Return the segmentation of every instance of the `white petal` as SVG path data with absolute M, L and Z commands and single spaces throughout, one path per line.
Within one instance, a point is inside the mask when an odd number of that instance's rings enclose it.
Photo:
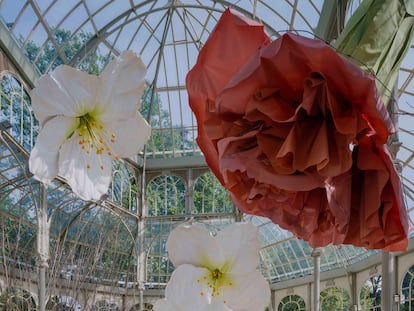
M 222 259 L 221 254 L 217 253 L 219 250 L 217 243 L 208 230 L 203 227 L 188 225 L 184 225 L 178 227 L 171 232 L 166 243 L 166 247 L 170 259 L 176 267 L 183 264 L 191 264 L 200 267 L 217 267 Z
M 105 124 L 105 128 L 109 133 L 113 133 L 117 136 L 114 143 L 107 142 L 107 144 L 111 146 L 112 150 L 120 157 L 129 157 L 135 155 L 143 149 L 151 133 L 151 128 L 146 121 L 140 114 L 136 114 L 136 115 L 124 121 L 116 122 L 109 123 Z
M 61 146 L 67 139 L 70 134 L 75 130 L 78 125 L 78 119 L 69 117 L 57 116 L 46 122 L 40 131 L 37 137 L 36 143 L 30 154 L 29 163 L 29 170 L 33 173 L 35 178 L 43 182 L 48 183 L 57 176 L 58 170 L 58 153 Z
M 228 306 L 223 303 L 219 301 L 215 301 L 210 304 L 206 306 L 201 310 L 203 311 L 233 311 Z
M 189 309 L 185 306 L 187 305 L 181 306 L 174 306 L 169 300 L 165 299 L 160 299 L 155 303 L 153 311 L 184 311 Z M 197 306 L 197 311 L 232 311 L 231 309 L 227 307 L 224 303 L 218 302 L 213 302 L 213 303 L 205 305 L 204 307 L 202 306 Z
M 110 62 L 106 67 L 100 76 L 102 83 L 102 88 L 100 96 L 100 104 L 104 106 L 103 113 L 101 116 L 102 121 L 117 120 L 128 118 L 132 114 L 139 110 L 142 92 L 144 88 L 146 68 L 141 59 L 133 51 L 124 51 L 121 55 Z
M 270 289 L 268 284 L 258 269 L 246 275 L 232 275 L 235 285 L 232 287 L 224 287 L 222 291 L 223 297 L 226 301 L 226 305 L 233 310 L 245 311 L 258 310 L 263 310 L 270 304 Z
M 238 273 L 247 273 L 256 269 L 259 263 L 259 253 L 261 246 L 258 228 L 250 223 L 236 223 L 226 227 L 217 234 L 216 238 L 219 244 L 229 266 L 231 272 Z
M 209 290 L 207 284 L 202 282 L 198 282 L 208 271 L 207 269 L 195 267 L 191 265 L 185 264 L 178 267 L 173 273 L 170 280 L 167 284 L 165 291 L 165 295 L 167 300 L 180 311 L 188 311 L 201 310 L 203 305 L 209 304 L 210 300 Z
M 59 155 L 59 175 L 65 178 L 75 194 L 77 194 L 82 200 L 98 200 L 103 194 L 107 193 L 111 181 L 112 163 L 112 158 L 103 154 L 99 155 L 91 151 L 91 154 L 87 154 L 84 150 L 80 148 L 79 139 L 75 134 L 74 136 L 62 145 Z
M 154 306 L 154 311 L 178 311 L 168 300 L 164 299 L 159 299 L 161 300 L 157 300 Z
M 38 81 L 36 87 L 32 90 L 31 95 L 33 109 L 36 117 L 39 121 L 41 125 L 50 118 L 54 116 L 61 115 L 72 117 L 78 117 L 86 112 L 94 109 L 94 105 L 96 101 L 96 93 L 99 88 L 99 82 L 98 77 L 85 73 L 71 67 L 63 65 L 55 69 L 52 73 L 42 76 Z

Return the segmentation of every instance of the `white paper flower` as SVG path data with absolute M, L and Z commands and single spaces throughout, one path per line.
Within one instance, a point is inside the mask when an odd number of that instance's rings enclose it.
M 187 269 L 189 265 L 185 264 L 178 267 L 173 273 L 170 280 L 167 285 L 165 292 L 165 298 L 157 301 L 154 307 L 154 311 L 195 311 L 193 310 L 202 311 L 233 311 L 221 302 L 217 302 L 211 305 L 211 298 L 207 295 L 200 295 L 200 293 L 204 291 L 204 286 L 196 281 L 204 275 L 204 270 L 200 269 L 194 273 L 190 274 L 185 278 L 182 278 L 182 273 L 186 273 Z
M 179 306 L 173 305 L 170 301 L 165 299 L 160 299 L 162 300 L 158 300 L 154 306 L 154 311 L 195 311 L 193 310 L 201 311 L 232 311 L 232 310 L 222 303 L 219 303 L 215 302 L 211 304 L 204 305 L 200 307 L 200 306 L 193 308 L 193 305 L 189 305 L 187 301 L 183 304 Z
M 33 109 L 41 128 L 35 145 L 30 154 L 29 165 L 30 170 L 38 180 L 48 183 L 58 175 L 66 179 L 74 192 L 83 200 L 98 199 L 107 192 L 111 180 L 112 160 L 124 157 L 129 157 L 138 153 L 144 146 L 150 135 L 150 127 L 139 112 L 141 95 L 144 87 L 146 70 L 145 66 L 135 53 L 126 50 L 117 58 L 110 62 L 99 76 L 91 75 L 68 66 L 61 66 L 49 74 L 41 76 L 31 94 Z
M 264 310 L 270 301 L 270 290 L 268 284 L 257 268 L 259 261 L 259 251 L 261 246 L 258 234 L 258 229 L 250 223 L 237 223 L 220 230 L 214 238 L 207 229 L 197 226 L 180 226 L 171 232 L 166 245 L 169 257 L 177 269 L 173 272 L 173 277 L 167 285 L 166 294 L 167 300 L 178 305 L 184 301 L 198 301 L 206 296 L 207 303 L 223 303 L 229 308 L 236 311 Z M 173 294 L 169 294 L 170 288 L 180 288 L 180 286 L 189 288 L 186 293 L 175 289 Z

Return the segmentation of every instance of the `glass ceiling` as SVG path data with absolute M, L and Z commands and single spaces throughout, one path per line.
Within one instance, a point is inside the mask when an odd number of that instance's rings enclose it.
M 195 63 L 198 53 L 224 10 L 229 7 L 263 23 L 269 35 L 274 38 L 287 31 L 293 31 L 310 38 L 316 35 L 327 40 L 333 39 L 340 26 L 330 21 L 332 16 L 344 22 L 361 1 L 329 1 L 324 5 L 324 0 L 233 0 L 229 1 L 163 0 L 142 1 L 134 0 L 79 0 L 75 1 L 53 0 L 1 0 L 0 5 L 0 15 L 3 25 L 32 65 L 29 85 L 33 85 L 36 78 L 62 64 L 67 64 L 92 73 L 99 73 L 109 60 L 124 50 L 130 49 L 140 54 L 148 69 L 146 95 L 151 104 L 141 110 L 152 126 L 153 131 L 145 153 L 135 159 L 139 166 L 143 158 L 149 163 L 146 168 L 151 169 L 151 160 L 164 160 L 165 166 L 171 168 L 182 158 L 190 159 L 202 155 L 195 141 L 197 134 L 196 121 L 189 107 L 185 84 L 185 76 Z M 311 248 L 304 242 L 296 239 L 288 232 L 262 218 L 247 216 L 261 229 L 263 246 L 261 256 L 264 274 L 272 283 L 312 273 Z M 399 138 L 401 145 L 397 157 L 403 167 L 402 175 L 410 217 L 410 227 L 414 226 L 414 123 L 412 118 L 414 101 L 414 45 L 412 44 L 400 71 L 398 87 L 399 109 Z M 27 157 L 27 152 L 20 150 L 13 151 L 4 137 L 0 154 L 3 165 L 0 172 L 0 183 L 20 178 L 25 187 L 32 187 L 28 192 L 35 197 L 39 192 L 24 179 L 27 174 L 26 163 L 13 163 L 18 159 Z M 351 264 L 375 252 L 367 252 L 363 249 L 346 246 L 328 246 L 324 252 L 321 267 L 325 270 Z M 67 205 L 60 200 L 59 211 L 82 213 L 83 204 L 70 196 L 68 189 L 57 181 L 56 187 L 62 197 L 66 197 Z M 177 225 L 169 217 L 164 226 L 168 228 L 150 236 L 164 241 L 171 227 Z M 229 222 L 223 213 L 215 218 L 221 223 Z M 343 3 L 342 8 L 332 10 L 332 3 Z M 151 226 L 158 227 L 160 221 L 154 218 Z M 95 210 L 98 215 L 102 207 L 97 204 Z M 126 221 L 131 233 L 136 229 Z M 134 246 L 128 244 L 123 251 Z M 207 222 L 214 223 L 212 216 Z

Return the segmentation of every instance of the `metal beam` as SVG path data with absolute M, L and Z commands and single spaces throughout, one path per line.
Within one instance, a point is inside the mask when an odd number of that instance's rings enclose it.
M 164 170 L 174 169 L 191 168 L 198 168 L 203 167 L 207 168 L 208 167 L 205 160 L 204 156 L 184 156 L 186 157 L 172 158 L 153 158 L 155 159 L 147 158 L 146 161 L 146 168 L 145 168 L 147 172 L 153 171 Z
M 351 273 L 355 273 L 369 269 L 371 267 L 378 266 L 382 264 L 382 254 L 383 253 L 379 252 L 375 254 L 361 260 L 348 266 L 326 271 L 321 272 L 321 276 L 320 280 L 324 281 L 341 277 L 347 276 Z M 313 275 L 306 275 L 306 276 L 270 284 L 270 288 L 273 290 L 279 290 L 300 286 L 305 284 L 312 283 L 313 279 Z M 403 254 L 414 254 L 414 238 L 410 238 L 408 248 Z M 397 258 L 401 253 L 397 252 L 395 255 Z
M 14 38 L 10 35 L 8 28 L 0 21 L 0 47 L 4 52 L 8 58 L 13 64 L 19 73 L 28 85 L 32 88 L 34 87 L 35 83 L 40 76 L 38 72 L 34 70 L 33 66 L 26 55 L 23 52 L 21 48 Z

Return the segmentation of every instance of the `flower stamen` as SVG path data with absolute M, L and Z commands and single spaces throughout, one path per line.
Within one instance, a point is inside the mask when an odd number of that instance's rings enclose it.
M 115 143 L 116 139 L 116 133 L 108 133 L 105 129 L 102 123 L 96 120 L 91 114 L 87 113 L 79 118 L 79 125 L 76 131 L 79 137 L 83 137 L 78 142 L 82 149 L 89 155 L 93 149 L 97 155 L 101 155 L 105 150 L 107 155 L 115 159 L 115 160 L 119 160 L 119 156 L 112 152 L 111 144 Z M 100 165 L 100 169 L 103 170 L 104 169 L 103 165 Z M 86 168 L 90 168 L 89 163 Z
M 222 269 L 216 268 L 210 268 L 207 273 L 197 280 L 197 283 L 203 283 L 207 285 L 207 287 L 211 293 L 211 297 L 221 297 L 222 295 L 222 291 L 223 287 L 229 286 L 233 286 L 234 283 L 229 277 Z

